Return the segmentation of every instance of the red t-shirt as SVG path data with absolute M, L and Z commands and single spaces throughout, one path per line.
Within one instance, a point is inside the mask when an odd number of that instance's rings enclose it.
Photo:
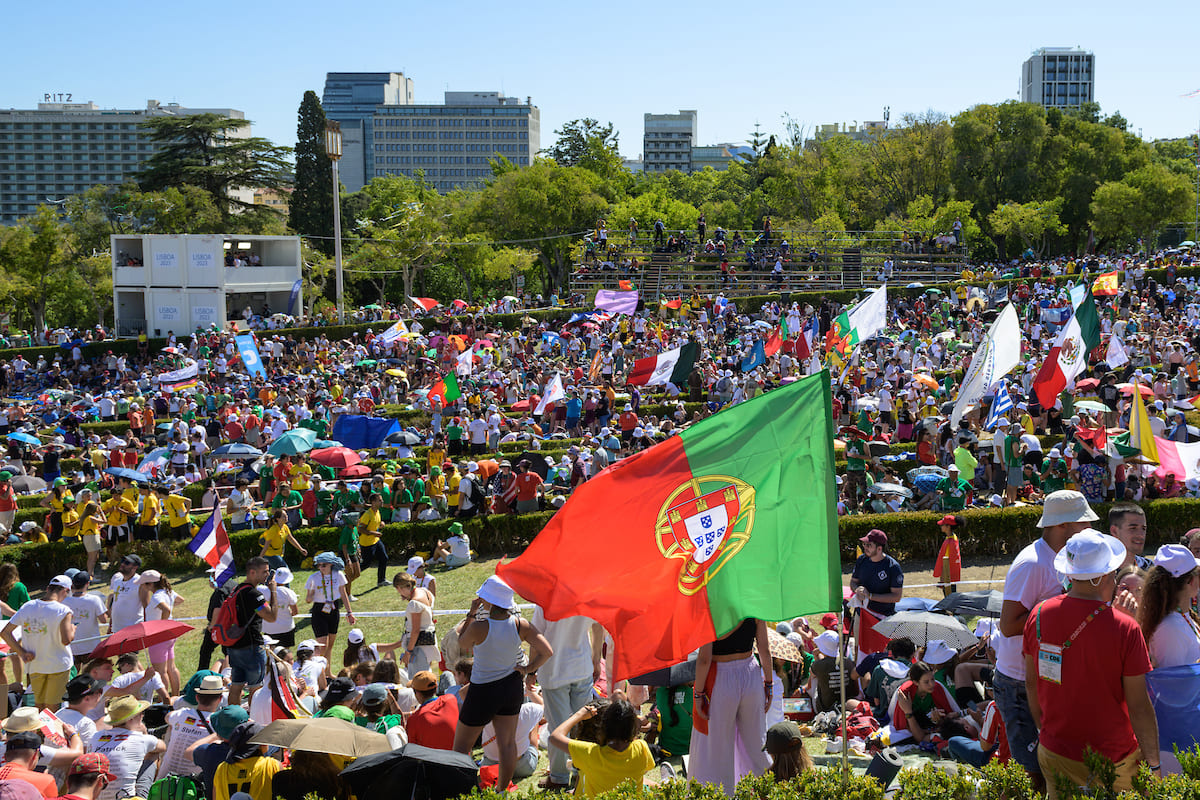
M 536 499 L 538 489 L 543 483 L 541 476 L 537 473 L 531 470 L 515 476 L 517 491 L 517 500 L 531 500 Z
M 1108 608 L 1100 611 L 1062 652 L 1060 684 L 1038 677 L 1037 684 L 1043 726 L 1038 740 L 1051 752 L 1065 758 L 1082 762 L 1085 747 L 1089 747 L 1114 762 L 1124 759 L 1138 747 L 1129 716 L 1122 680 L 1126 676 L 1144 675 L 1152 669 L 1147 647 L 1138 624 L 1130 617 Z M 1023 653 L 1033 657 L 1037 670 L 1039 647 L 1037 624 L 1040 611 L 1042 644 L 1062 647 L 1091 612 L 1101 605 L 1096 601 L 1062 595 L 1042 602 L 1028 617 L 1024 630 Z
M 13 511 L 17 510 L 17 504 L 15 494 L 12 488 L 11 484 L 6 483 L 0 490 L 0 512 Z
M 998 711 L 995 701 L 990 701 L 986 708 L 980 738 L 993 742 L 996 747 L 994 756 L 995 760 L 1001 763 L 1007 763 L 1011 758 L 1011 751 L 1010 751 L 1003 719 Z
M 458 721 L 459 711 L 457 698 L 452 695 L 442 695 L 414 711 L 406 725 L 409 742 L 433 749 L 452 750 L 454 745 L 455 729 Z
M 631 411 L 629 412 L 623 412 L 619 418 L 619 422 L 622 432 L 628 432 L 633 431 L 638 425 L 638 417 L 636 413 Z

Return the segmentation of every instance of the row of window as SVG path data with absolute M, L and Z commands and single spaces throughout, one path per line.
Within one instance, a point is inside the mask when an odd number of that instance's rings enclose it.
M 466 139 L 487 140 L 508 139 L 506 140 L 528 139 L 528 134 L 524 131 L 451 131 L 429 132 L 387 131 L 376 131 L 374 138 L 400 140 L 412 139 L 443 140 L 462 140 Z
M 462 127 L 528 127 L 528 120 L 524 118 L 516 119 L 480 119 L 468 118 L 412 119 L 378 118 L 374 120 L 376 127 L 441 127 L 445 128 Z
M 140 128 L 137 124 L 127 123 L 123 124 L 91 122 L 85 123 L 32 123 L 0 121 L 0 131 L 10 130 L 61 131 L 70 130 L 88 130 L 133 131 Z
M 531 106 L 472 106 L 462 107 L 440 106 L 387 106 L 376 109 L 378 115 L 464 117 L 469 116 L 527 116 L 530 112 Z

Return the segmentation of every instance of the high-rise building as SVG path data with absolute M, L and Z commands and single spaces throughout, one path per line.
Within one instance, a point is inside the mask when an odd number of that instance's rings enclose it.
M 1039 48 L 1025 61 L 1022 67 L 1020 94 L 1021 101 L 1061 109 L 1077 107 L 1094 101 L 1094 54 L 1078 48 Z
M 676 170 L 687 173 L 692 172 L 692 149 L 698 138 L 698 116 L 696 110 L 682 110 L 677 114 L 644 114 L 643 161 L 643 171 L 648 174 Z
M 381 105 L 376 108 L 373 121 L 374 170 L 372 177 L 394 174 L 412 176 L 422 173 L 428 183 L 439 191 L 482 185 L 492 173 L 488 162 L 501 155 L 517 166 L 529 166 L 540 149 L 540 111 L 528 97 L 524 101 L 495 92 L 445 92 L 443 105 Z
M 322 99 L 322 105 L 326 118 L 341 123 L 343 154 L 339 165 L 340 179 L 348 191 L 357 191 L 374 176 L 373 117 L 378 106 L 410 105 L 413 101 L 413 81 L 400 72 L 333 72 L 327 73 Z
M 0 224 L 11 224 L 32 213 L 42 204 L 57 203 L 70 196 L 82 193 L 96 184 L 118 185 L 135 177 L 155 149 L 141 123 L 150 117 L 213 113 L 236 119 L 245 119 L 243 111 L 226 108 L 184 108 L 177 104 L 161 104 L 151 99 L 145 109 L 129 110 L 103 109 L 93 102 L 80 103 L 40 102 L 36 110 L 0 109 Z M 240 137 L 250 135 L 248 125 L 230 134 Z

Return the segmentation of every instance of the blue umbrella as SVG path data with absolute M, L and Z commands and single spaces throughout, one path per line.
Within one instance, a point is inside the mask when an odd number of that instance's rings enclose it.
M 225 456 L 235 458 L 256 458 L 262 456 L 262 451 L 246 443 L 230 443 L 216 448 L 213 452 L 213 456 Z
M 111 467 L 105 470 L 105 473 L 120 478 L 125 478 L 135 482 L 149 482 L 149 476 L 136 470 L 122 467 Z
M 23 432 L 17 432 L 6 435 L 10 441 L 14 441 L 34 446 L 38 446 L 42 445 L 41 440 L 34 436 Z
M 295 428 L 287 431 L 271 444 L 267 451 L 271 456 L 294 455 L 307 452 L 311 450 L 316 439 L 316 432 L 312 430 L 303 428 Z

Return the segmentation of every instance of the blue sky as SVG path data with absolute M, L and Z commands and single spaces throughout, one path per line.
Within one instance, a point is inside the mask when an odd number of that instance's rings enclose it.
M 74 101 L 93 101 L 106 108 L 142 108 L 148 98 L 196 107 L 238 107 L 254 122 L 254 132 L 282 144 L 294 145 L 296 110 L 305 89 L 321 91 L 326 71 L 403 71 L 414 80 L 416 102 L 440 102 L 444 90 L 497 90 L 532 101 L 541 108 L 543 146 L 563 122 L 588 115 L 617 125 L 624 156 L 640 154 L 643 113 L 698 109 L 700 143 L 744 141 L 758 121 L 764 132 L 782 134 L 785 112 L 805 126 L 881 119 L 883 106 L 890 106 L 892 119 L 928 109 L 954 114 L 975 104 L 1017 98 L 1020 65 L 1033 49 L 1044 46 L 1081 46 L 1096 53 L 1097 99 L 1105 113 L 1119 110 L 1147 138 L 1183 136 L 1200 127 L 1200 99 L 1180 96 L 1200 88 L 1200 68 L 1195 49 L 1196 5 L 1183 2 L 1119 3 L 1041 2 L 810 3 L 612 2 L 600 5 L 564 2 L 328 2 L 264 0 L 194 4 L 129 0 L 105 3 L 62 0 L 51 8 L 24 1 L 5 10 L 9 35 L 0 55 L 0 107 L 33 108 L 46 92 L 72 92 Z

